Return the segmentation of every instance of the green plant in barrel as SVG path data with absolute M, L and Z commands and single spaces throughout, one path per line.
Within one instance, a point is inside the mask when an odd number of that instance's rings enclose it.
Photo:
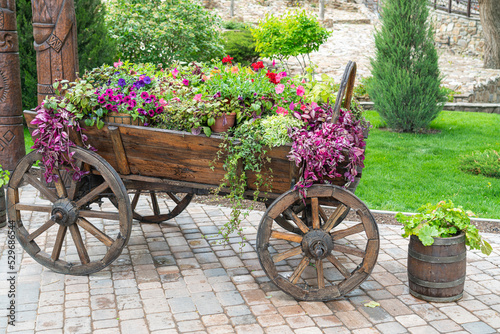
M 474 213 L 470 211 L 466 211 L 460 206 L 456 207 L 451 200 L 449 201 L 441 201 L 435 205 L 429 203 L 421 207 L 418 214 L 411 216 L 406 216 L 401 213 L 396 214 L 397 221 L 403 224 L 404 232 L 403 237 L 408 237 L 412 235 L 417 236 L 424 246 L 431 246 L 434 242 L 434 238 L 446 238 L 456 236 L 461 233 L 465 233 L 466 245 L 473 249 L 480 249 L 483 254 L 489 255 L 492 250 L 491 245 L 480 236 L 477 227 L 472 224 L 470 218 Z

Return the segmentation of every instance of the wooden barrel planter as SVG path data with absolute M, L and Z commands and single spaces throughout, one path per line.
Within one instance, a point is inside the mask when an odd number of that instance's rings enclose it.
M 428 301 L 435 302 L 451 302 L 462 298 L 463 294 L 466 271 L 466 257 L 465 234 L 461 234 L 457 236 L 448 238 L 434 238 L 434 244 L 430 246 L 424 246 L 420 241 L 417 236 L 412 235 L 410 239 L 408 254 L 408 268 L 409 288 L 410 292 L 414 297 Z
M 3 187 L 0 187 L 0 228 L 6 226 L 7 222 L 6 217 L 6 207 L 5 192 Z

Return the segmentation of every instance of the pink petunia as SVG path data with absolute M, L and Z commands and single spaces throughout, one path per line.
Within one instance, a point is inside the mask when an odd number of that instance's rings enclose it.
M 182 84 L 186 86 L 190 85 L 189 84 L 189 80 L 185 79 L 183 79 Z
M 278 84 L 277 86 L 276 84 L 275 90 L 277 94 L 279 94 L 283 93 L 285 87 L 284 84 Z
M 299 86 L 298 85 L 297 90 L 296 92 L 298 96 L 303 96 L 305 92 L 305 90 L 303 86 Z
M 142 99 L 146 99 L 149 98 L 149 94 L 146 92 L 142 92 L 140 96 Z
M 163 106 L 167 105 L 167 102 L 162 98 L 161 97 L 159 101 L 161 106 Z
M 294 110 L 295 106 L 295 105 L 292 101 L 289 106 L 289 108 L 292 112 Z
M 278 107 L 276 112 L 279 114 L 284 115 L 288 115 L 288 111 L 286 109 L 282 107 Z
M 118 62 L 114 62 L 114 67 L 117 68 L 123 65 L 123 62 L 121 62 L 120 58 Z
M 193 99 L 197 101 L 201 101 L 202 96 L 201 92 L 200 94 L 196 94 Z
M 176 79 L 177 75 L 179 72 L 176 67 L 175 69 L 171 71 L 172 76 L 173 74 L 174 79 Z

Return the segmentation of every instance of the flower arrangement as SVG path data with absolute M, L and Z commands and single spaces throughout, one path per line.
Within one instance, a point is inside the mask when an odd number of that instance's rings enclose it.
M 365 145 L 363 135 L 366 124 L 360 115 L 342 109 L 338 123 L 332 124 L 334 92 L 329 90 L 318 95 L 319 84 L 308 84 L 313 79 L 306 76 L 291 77 L 274 65 L 266 68 L 262 61 L 256 62 L 249 67 L 233 64 L 233 58 L 228 55 L 221 60 L 210 63 L 174 63 L 166 67 L 147 64 L 135 64 L 120 61 L 111 66 L 103 66 L 88 73 L 74 83 L 62 82 L 56 83 L 54 87 L 65 94 L 45 101 L 37 110 L 38 114 L 33 123 L 39 126 L 35 147 L 43 154 L 43 163 L 47 166 L 45 176 L 48 182 L 54 180 L 53 169 L 59 165 L 67 166 L 75 170 L 74 177 L 79 179 L 83 174 L 72 161 L 69 149 L 73 145 L 68 136 L 70 128 L 80 132 L 84 145 L 89 148 L 79 122 L 83 121 L 88 126 L 103 127 L 105 116 L 114 113 L 125 113 L 142 120 L 146 126 L 187 131 L 208 136 L 212 134 L 210 127 L 218 117 L 223 117 L 229 113 L 236 113 L 237 126 L 224 135 L 219 158 L 224 159 L 225 178 L 220 182 L 220 189 L 229 189 L 229 197 L 233 203 L 233 213 L 225 237 L 238 228 L 246 184 L 246 170 L 257 174 L 256 189 L 268 188 L 273 175 L 261 175 L 267 162 L 266 153 L 270 147 L 292 144 L 289 157 L 300 168 L 302 176 L 295 185 L 305 197 L 309 186 L 315 183 L 328 182 L 328 178 L 344 177 L 349 181 L 353 181 L 359 167 L 363 167 Z M 333 85 L 330 80 L 324 85 Z
M 466 245 L 473 249 L 480 249 L 483 254 L 489 255 L 492 249 L 491 245 L 480 236 L 477 228 L 470 221 L 470 216 L 475 216 L 473 212 L 464 210 L 461 206 L 456 207 L 451 200 L 449 201 L 441 201 L 435 205 L 429 203 L 418 209 L 419 213 L 408 217 L 399 212 L 396 216 L 397 221 L 403 224 L 404 233 L 402 237 L 407 237 L 411 235 L 417 236 L 424 246 L 431 246 L 434 242 L 434 238 L 445 238 L 455 236 L 461 233 L 465 234 Z

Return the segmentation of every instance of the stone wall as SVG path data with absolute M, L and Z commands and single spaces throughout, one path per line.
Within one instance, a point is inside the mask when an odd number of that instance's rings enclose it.
M 473 93 L 468 97 L 468 102 L 496 103 L 500 103 L 500 77 L 496 78 L 488 81 L 488 83 L 476 86 Z
M 437 47 L 447 49 L 460 54 L 465 54 L 471 56 L 482 56 L 484 53 L 484 39 L 482 27 L 479 17 L 475 16 L 471 17 L 467 17 L 462 15 L 431 9 L 430 12 L 430 19 L 435 29 L 435 38 Z

